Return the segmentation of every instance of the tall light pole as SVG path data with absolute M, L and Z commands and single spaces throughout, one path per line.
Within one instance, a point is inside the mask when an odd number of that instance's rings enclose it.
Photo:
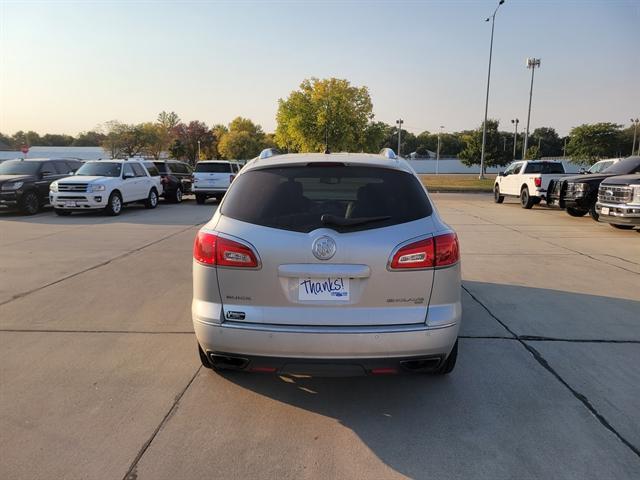
M 636 119 L 631 118 L 632 125 L 633 123 L 634 125 L 634 131 L 632 149 L 631 155 L 634 156 L 636 141 L 638 124 L 640 123 L 640 119 L 636 118 Z M 640 143 L 639 141 L 638 155 L 640 155 Z
M 492 23 L 489 59 L 486 94 L 485 109 L 483 127 L 482 146 L 480 164 L 480 172 L 479 179 L 484 179 L 484 164 L 486 140 L 487 117 L 488 113 L 489 89 L 490 85 L 491 63 L 495 21 L 495 17 L 498 11 L 499 7 L 503 4 L 505 0 L 500 0 L 492 15 L 485 20 L 487 23 L 491 18 Z
M 440 149 L 440 144 L 441 146 L 440 140 L 440 136 L 444 127 L 444 126 L 441 125 L 439 131 L 438 130 L 437 145 L 436 165 L 436 175 L 440 174 L 439 173 L 439 169 Z
M 528 112 L 527 123 L 524 141 L 523 148 L 523 152 L 522 159 L 525 160 L 528 141 L 530 122 L 531 107 L 534 76 L 535 69 L 540 67 L 540 58 L 527 58 L 526 63 L 527 68 L 531 69 L 532 73 L 531 78 L 530 92 Z
M 201 153 L 201 144 L 200 140 L 197 141 L 198 147 L 198 161 L 200 161 L 201 157 L 200 159 Z
M 401 156 L 401 136 L 402 124 L 405 122 L 401 119 L 396 120 L 396 122 L 398 126 L 398 156 Z
M 516 158 L 516 153 L 517 137 L 517 133 L 519 120 L 517 117 L 516 119 L 512 119 L 511 122 L 515 126 L 514 135 L 513 155 L 513 160 L 517 159 Z

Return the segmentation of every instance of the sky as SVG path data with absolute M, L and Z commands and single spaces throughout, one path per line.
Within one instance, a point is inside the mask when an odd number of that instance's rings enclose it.
M 0 0 L 0 132 L 8 134 L 21 130 L 75 135 L 113 119 L 129 123 L 153 121 L 161 110 L 177 112 L 183 121 L 200 120 L 210 125 L 229 122 L 238 115 L 251 118 L 269 132 L 275 130 L 278 99 L 287 97 L 307 77 L 338 77 L 369 88 L 376 120 L 392 123 L 401 117 L 408 131 L 457 131 L 478 127 L 483 120 L 491 24 L 484 19 L 492 14 L 498 0 L 325 1 L 134 1 L 103 0 L 69 1 Z M 521 129 L 526 123 L 531 73 L 525 66 L 526 57 L 541 57 L 541 68 L 535 72 L 531 127 L 552 126 L 562 135 L 578 124 L 605 121 L 628 125 L 630 117 L 640 117 L 640 0 L 506 0 L 496 16 L 488 118 L 499 119 L 502 129 L 511 130 L 511 119 L 519 117 Z

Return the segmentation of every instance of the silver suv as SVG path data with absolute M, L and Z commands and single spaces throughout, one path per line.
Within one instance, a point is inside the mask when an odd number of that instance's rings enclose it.
M 217 370 L 232 369 L 283 374 L 329 375 L 392 374 L 407 372 L 430 372 L 445 374 L 453 370 L 457 356 L 457 336 L 461 319 L 461 289 L 459 245 L 455 232 L 441 220 L 427 193 L 410 165 L 387 149 L 380 155 L 358 154 L 291 154 L 270 156 L 266 151 L 240 171 L 212 219 L 198 232 L 194 245 L 192 318 L 203 366 Z

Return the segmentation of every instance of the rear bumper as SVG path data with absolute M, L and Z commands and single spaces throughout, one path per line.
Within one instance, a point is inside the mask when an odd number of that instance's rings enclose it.
M 193 187 L 192 188 L 192 193 L 195 194 L 216 195 L 223 194 L 229 189 L 227 188 L 200 188 L 195 186 Z
M 396 363 L 406 358 L 423 357 L 433 357 L 444 358 L 449 354 L 457 338 L 460 323 L 459 319 L 437 327 L 431 327 L 426 324 L 358 327 L 327 327 L 291 326 L 264 324 L 252 324 L 237 322 L 226 322 L 216 325 L 194 319 L 194 330 L 199 343 L 206 353 L 222 353 L 242 357 L 265 357 L 304 360 L 315 360 L 332 363 L 336 360 L 375 360 L 382 364 L 387 360 Z

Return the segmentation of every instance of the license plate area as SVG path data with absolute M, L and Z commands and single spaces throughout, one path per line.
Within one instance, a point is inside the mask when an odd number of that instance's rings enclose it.
M 602 207 L 601 210 L 601 214 L 605 215 L 609 215 L 610 211 L 610 208 L 608 207 Z
M 346 302 L 350 301 L 350 279 L 341 277 L 308 277 L 297 279 L 298 287 L 298 301 L 326 301 L 339 303 L 340 302 Z
M 73 201 L 65 201 L 64 204 L 64 206 L 68 208 L 73 207 L 77 207 L 77 202 Z

